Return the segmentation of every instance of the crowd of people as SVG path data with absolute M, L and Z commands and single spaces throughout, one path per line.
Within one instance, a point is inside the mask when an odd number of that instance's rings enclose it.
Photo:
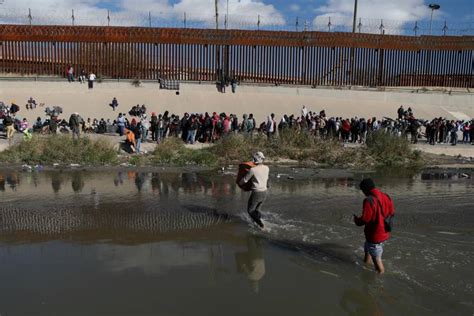
M 160 143 L 167 137 L 179 137 L 187 144 L 202 143 L 211 143 L 230 133 L 240 133 L 248 135 L 263 134 L 270 138 L 275 137 L 286 130 L 292 130 L 298 133 L 306 133 L 320 139 L 335 139 L 345 143 L 365 143 L 369 133 L 379 130 L 402 137 L 409 137 L 412 143 L 416 143 L 421 139 L 432 145 L 439 143 L 449 143 L 456 146 L 459 136 L 464 144 L 474 143 L 474 121 L 449 120 L 441 117 L 430 120 L 417 119 L 411 108 L 400 107 L 397 112 L 397 118 L 384 117 L 380 119 L 375 117 L 368 118 L 356 117 L 348 118 L 327 116 L 324 110 L 317 112 L 308 110 L 304 105 L 299 115 L 285 113 L 277 123 L 275 114 L 271 113 L 264 121 L 258 122 L 252 113 L 241 115 L 222 113 L 184 113 L 184 115 L 172 114 L 167 111 L 160 113 L 152 112 L 149 116 L 146 106 L 137 104 L 126 113 L 120 112 L 115 119 L 93 118 L 84 119 L 77 113 L 73 113 L 68 120 L 61 117 L 63 110 L 58 106 L 44 108 L 45 118 L 38 117 L 31 125 L 26 119 L 19 116 L 20 107 L 13 102 L 9 107 L 0 101 L 0 124 L 10 140 L 16 130 L 28 134 L 37 132 L 43 134 L 52 133 L 71 132 L 75 138 L 82 133 L 114 134 L 125 135 L 134 152 L 140 152 L 141 143 L 149 141 Z M 31 97 L 25 104 L 27 110 L 36 108 L 37 102 Z M 114 112 L 120 103 L 114 97 L 110 104 Z

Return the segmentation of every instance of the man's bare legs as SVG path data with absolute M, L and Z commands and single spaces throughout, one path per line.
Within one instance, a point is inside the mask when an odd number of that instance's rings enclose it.
M 365 252 L 364 259 L 364 263 L 369 266 L 373 263 L 376 270 L 378 274 L 383 274 L 385 270 L 384 271 L 384 266 L 381 257 L 373 257 L 367 252 Z

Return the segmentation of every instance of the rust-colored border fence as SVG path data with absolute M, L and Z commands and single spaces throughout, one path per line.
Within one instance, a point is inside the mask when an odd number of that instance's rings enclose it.
M 134 27 L 46 26 L 0 25 L 0 72 L 27 75 L 42 75 L 65 76 L 67 65 L 72 65 L 77 73 L 83 69 L 87 72 L 93 72 L 103 78 L 146 79 L 154 80 L 161 79 L 188 81 L 215 81 L 235 79 L 241 82 L 322 86 L 343 86 L 352 85 L 373 87 L 380 86 L 433 86 L 474 88 L 474 36 L 409 36 L 316 32 L 287 32 L 232 30 L 142 28 Z

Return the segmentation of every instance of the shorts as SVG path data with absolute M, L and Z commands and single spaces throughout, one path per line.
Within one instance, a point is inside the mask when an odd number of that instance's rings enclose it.
M 384 243 L 374 243 L 367 241 L 366 241 L 364 245 L 364 250 L 367 254 L 368 252 L 372 258 L 374 258 L 381 257 L 383 253 L 383 249 Z

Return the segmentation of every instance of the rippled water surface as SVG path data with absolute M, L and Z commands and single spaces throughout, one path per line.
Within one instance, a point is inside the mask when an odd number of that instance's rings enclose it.
M 386 243 L 384 257 L 387 273 L 380 277 L 362 264 L 364 238 L 362 229 L 352 224 L 352 213 L 360 213 L 363 197 L 357 189 L 358 182 L 365 175 L 291 168 L 286 170 L 273 170 L 271 177 L 272 187 L 263 211 L 268 230 L 263 233 L 248 223 L 245 212 L 248 195 L 234 186 L 234 171 L 216 172 L 67 171 L 32 172 L 0 171 L 0 315 L 410 315 L 472 315 L 474 311 L 474 180 L 471 173 L 441 173 L 427 172 L 413 176 L 372 175 L 381 189 L 394 198 L 397 214 L 392 239 Z

